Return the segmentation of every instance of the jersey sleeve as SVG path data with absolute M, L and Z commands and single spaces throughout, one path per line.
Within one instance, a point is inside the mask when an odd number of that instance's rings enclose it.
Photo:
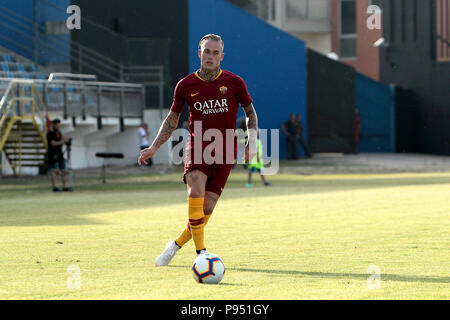
M 238 90 L 237 91 L 237 98 L 241 106 L 241 107 L 245 108 L 253 102 L 253 100 L 249 93 L 246 85 L 244 81 L 241 77 L 238 76 L 237 79 Z
M 181 113 L 184 105 L 185 101 L 183 86 L 182 80 L 180 80 L 177 84 L 175 88 L 173 102 L 170 109 L 173 112 L 177 113 Z

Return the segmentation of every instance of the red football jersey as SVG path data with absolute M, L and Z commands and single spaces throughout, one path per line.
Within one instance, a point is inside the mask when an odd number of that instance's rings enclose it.
M 193 149 L 195 145 L 195 134 L 200 132 L 194 130 L 194 121 L 201 121 L 201 132 L 202 138 L 204 133 L 209 129 L 217 129 L 223 134 L 224 149 L 226 142 L 226 129 L 236 129 L 236 117 L 239 104 L 243 107 L 247 107 L 253 101 L 249 93 L 246 85 L 242 78 L 230 72 L 221 70 L 213 81 L 207 82 L 200 78 L 198 71 L 191 74 L 179 81 L 175 89 L 173 103 L 171 107 L 171 111 L 181 114 L 184 103 L 187 103 L 190 116 L 189 123 L 189 129 L 191 138 L 191 142 L 186 149 Z M 212 142 L 203 140 L 202 149 Z M 234 149 L 236 152 L 236 139 L 234 139 Z

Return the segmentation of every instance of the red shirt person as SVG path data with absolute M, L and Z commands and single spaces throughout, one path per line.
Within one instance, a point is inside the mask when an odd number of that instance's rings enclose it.
M 155 139 L 149 148 L 142 150 L 138 160 L 139 164 L 145 163 L 166 142 L 177 127 L 183 105 L 187 103 L 189 107 L 190 120 L 189 124 L 190 132 L 190 141 L 186 148 L 186 158 L 183 179 L 187 185 L 188 199 L 188 226 L 179 236 L 176 240 L 168 242 L 163 252 L 156 260 L 156 266 L 167 266 L 175 254 L 182 246 L 192 238 L 195 244 L 197 255 L 207 252 L 204 242 L 204 227 L 208 221 L 227 181 L 232 165 L 226 161 L 226 154 L 231 141 L 227 138 L 227 130 L 235 131 L 236 117 L 239 103 L 245 111 L 248 131 L 247 153 L 249 160 L 256 155 L 257 128 L 257 117 L 247 87 L 242 79 L 230 72 L 221 70 L 220 63 L 224 57 L 224 44 L 220 36 L 212 34 L 207 34 L 200 40 L 198 54 L 202 67 L 196 72 L 187 76 L 178 83 L 175 90 L 173 104 Z M 221 133 L 223 140 L 223 148 L 214 150 L 210 153 L 216 158 L 214 153 L 222 151 L 224 156 L 221 160 L 211 163 L 203 156 L 211 145 L 217 141 L 207 137 L 209 128 L 211 135 L 217 137 L 216 133 Z M 236 146 L 234 142 L 233 155 L 234 160 Z M 200 153 L 200 158 L 195 156 Z

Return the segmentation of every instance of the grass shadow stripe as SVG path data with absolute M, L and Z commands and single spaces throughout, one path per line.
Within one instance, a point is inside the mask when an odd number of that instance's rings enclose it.
M 327 278 L 339 278 L 346 279 L 351 278 L 362 279 L 366 279 L 372 275 L 370 274 L 340 273 L 320 272 L 307 271 L 289 270 L 278 270 L 262 269 L 240 268 L 228 268 L 226 269 L 232 271 L 261 273 L 274 274 L 308 276 L 320 277 Z M 388 274 L 380 273 L 380 279 L 388 281 L 413 282 L 417 282 L 440 283 L 450 283 L 450 277 L 440 277 L 418 276 Z

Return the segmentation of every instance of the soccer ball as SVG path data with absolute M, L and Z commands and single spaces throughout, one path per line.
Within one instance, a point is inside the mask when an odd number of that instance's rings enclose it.
M 194 279 L 199 283 L 214 284 L 218 284 L 223 278 L 225 271 L 225 266 L 222 260 L 218 255 L 211 253 L 204 253 L 199 256 L 195 259 L 192 267 L 192 271 Z

